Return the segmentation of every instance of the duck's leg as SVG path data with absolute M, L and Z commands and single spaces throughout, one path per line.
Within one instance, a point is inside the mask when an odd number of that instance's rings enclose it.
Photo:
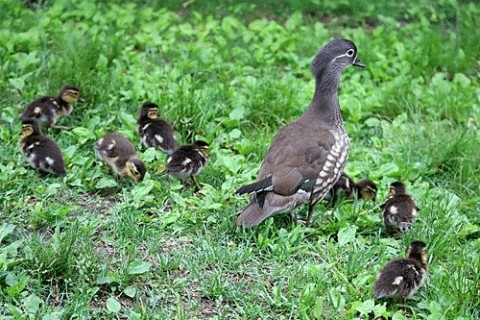
M 201 188 L 201 187 L 197 181 L 196 180 L 194 176 L 191 176 L 191 179 L 195 186 L 195 191 L 199 191 Z

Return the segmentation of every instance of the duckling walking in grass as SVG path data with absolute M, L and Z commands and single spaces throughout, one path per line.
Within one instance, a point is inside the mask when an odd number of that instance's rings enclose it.
M 403 182 L 397 181 L 392 183 L 390 187 L 389 196 L 381 206 L 383 216 L 383 220 L 388 234 L 394 233 L 399 231 L 403 232 L 407 231 L 418 217 L 419 209 L 414 199 L 410 195 L 406 193 L 406 188 Z
M 41 171 L 52 173 L 59 176 L 65 176 L 65 167 L 62 154 L 56 143 L 48 137 L 43 135 L 39 123 L 33 119 L 27 119 L 22 121 L 22 127 L 21 138 L 19 145 L 22 153 L 32 167 Z
M 24 120 L 31 118 L 35 119 L 46 125 L 64 129 L 68 127 L 54 126 L 59 119 L 70 115 L 73 109 L 73 103 L 77 101 L 81 103 L 85 102 L 84 98 L 81 95 L 79 89 L 73 86 L 64 86 L 61 90 L 58 97 L 54 97 L 46 96 L 38 98 L 25 107 L 25 109 L 22 114 L 21 119 Z
M 147 102 L 142 105 L 140 112 L 140 116 L 137 125 L 137 130 L 141 138 L 141 140 L 146 147 L 154 147 L 170 155 L 177 149 L 178 145 L 171 125 L 165 120 L 158 117 L 158 107 L 155 103 Z
M 105 135 L 98 140 L 95 145 L 96 153 L 99 159 L 121 176 L 129 176 L 136 182 L 142 181 L 146 172 L 146 168 L 142 160 L 137 155 L 133 144 L 124 137 L 115 133 L 111 133 Z
M 195 176 L 199 174 L 207 164 L 209 153 L 209 145 L 205 142 L 200 140 L 188 145 L 184 145 L 175 150 L 167 159 L 166 172 L 178 178 L 183 181 L 186 181 L 189 177 L 195 185 L 198 191 L 201 187 L 195 179 Z
M 376 280 L 373 294 L 376 299 L 387 297 L 400 297 L 405 300 L 411 297 L 425 282 L 427 275 L 427 261 L 426 244 L 421 241 L 413 241 L 410 245 L 405 258 L 391 261 L 382 269 L 378 275 Z
M 377 192 L 377 187 L 373 181 L 368 179 L 364 179 L 359 181 L 355 183 L 353 179 L 345 173 L 342 173 L 342 175 L 329 192 L 329 195 L 331 199 L 331 203 L 334 204 L 337 202 L 339 197 L 343 195 L 344 199 L 352 199 L 356 196 L 358 199 L 371 200 L 375 201 Z

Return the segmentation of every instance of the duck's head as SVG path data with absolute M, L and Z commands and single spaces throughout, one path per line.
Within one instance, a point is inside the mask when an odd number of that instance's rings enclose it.
M 143 180 L 146 173 L 146 168 L 142 160 L 141 161 L 138 157 L 134 156 L 129 159 L 126 163 L 126 174 L 132 178 L 135 182 L 140 182 Z
M 158 105 L 154 104 L 156 103 L 147 102 L 143 104 L 140 110 L 140 118 L 144 118 L 147 117 L 150 119 L 156 119 L 158 116 Z
M 396 181 L 390 184 L 389 196 L 392 196 L 400 194 L 405 194 L 406 192 L 406 188 L 404 183 L 400 181 Z
M 204 141 L 200 140 L 197 140 L 192 144 L 196 150 L 202 154 L 205 158 L 207 158 L 209 154 L 209 144 Z
M 336 39 L 323 46 L 317 53 L 311 65 L 311 72 L 316 79 L 319 79 L 328 65 L 329 72 L 342 73 L 344 69 L 351 65 L 359 67 L 367 67 L 364 63 L 360 61 L 357 55 L 357 49 L 355 45 L 352 41 L 344 39 Z
M 23 138 L 33 135 L 37 135 L 41 134 L 41 129 L 40 125 L 37 120 L 33 119 L 26 119 L 22 121 L 22 127 L 20 135 L 22 139 Z
M 81 95 L 80 90 L 76 87 L 68 85 L 64 86 L 60 92 L 60 95 L 61 99 L 69 103 L 77 102 L 77 101 L 84 104 L 85 100 Z
M 363 179 L 365 180 L 361 180 L 356 183 L 357 187 L 357 188 L 362 199 L 375 201 L 377 193 L 377 187 L 375 183 L 371 180 L 367 179 Z
M 425 265 L 427 264 L 427 246 L 425 242 L 416 240 L 411 243 L 407 251 L 407 257 L 418 261 Z

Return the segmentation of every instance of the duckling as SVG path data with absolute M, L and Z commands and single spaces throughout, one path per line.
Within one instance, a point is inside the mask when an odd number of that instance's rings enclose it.
M 155 103 L 147 102 L 142 105 L 140 112 L 140 116 L 137 125 L 137 130 L 145 147 L 154 147 L 161 150 L 169 155 L 173 153 L 178 146 L 173 130 L 170 124 L 165 120 L 158 118 L 158 107 Z
M 386 264 L 377 277 L 374 289 L 374 297 L 377 299 L 385 297 L 400 297 L 405 300 L 411 297 L 425 282 L 427 275 L 427 261 L 426 244 L 421 241 L 413 241 L 409 247 L 405 258 L 393 260 Z
M 418 217 L 419 209 L 414 199 L 410 195 L 406 193 L 406 188 L 403 182 L 397 181 L 392 183 L 390 187 L 389 196 L 381 206 L 383 216 L 383 220 L 388 234 L 393 233 L 398 231 L 403 232 L 407 231 Z
M 45 125 L 54 126 L 59 119 L 70 115 L 73 109 L 73 103 L 77 101 L 81 103 L 85 102 L 84 98 L 82 97 L 78 88 L 67 85 L 62 88 L 58 97 L 45 96 L 38 98 L 25 107 L 21 117 L 22 120 L 30 118 L 36 119 Z M 58 128 L 65 128 L 67 127 L 56 126 Z
M 370 200 L 374 200 L 375 202 L 378 189 L 376 185 L 372 180 L 368 179 L 363 179 L 354 184 L 354 188 L 358 195 L 359 199 Z
M 373 181 L 368 179 L 359 180 L 356 184 L 353 179 L 345 173 L 342 173 L 339 179 L 328 193 L 331 199 L 331 204 L 335 204 L 338 200 L 339 196 L 343 193 L 343 198 L 348 199 L 352 199 L 356 196 L 358 199 L 371 200 L 375 201 L 377 191 L 377 187 Z
M 41 171 L 52 173 L 58 176 L 65 176 L 65 167 L 62 154 L 56 143 L 48 137 L 43 135 L 39 123 L 34 119 L 27 119 L 22 121 L 22 128 L 21 137 L 19 144 L 22 153 L 32 167 Z
M 181 146 L 174 151 L 167 159 L 166 168 L 166 172 L 178 178 L 183 181 L 187 180 L 190 177 L 192 181 L 195 185 L 197 190 L 199 190 L 200 186 L 195 179 L 195 176 L 199 174 L 207 164 L 209 153 L 209 146 L 206 142 L 198 140 L 191 144 Z
M 133 144 L 124 137 L 115 133 L 109 133 L 100 138 L 95 145 L 96 153 L 99 159 L 121 176 L 129 176 L 136 182 L 142 181 L 146 172 L 146 168 L 142 160 L 139 159 L 134 148 Z

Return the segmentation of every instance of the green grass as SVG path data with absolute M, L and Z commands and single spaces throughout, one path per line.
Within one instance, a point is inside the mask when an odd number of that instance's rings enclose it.
M 3 4 L 0 25 L 0 214 L 0 318 L 13 319 L 365 319 L 380 317 L 395 319 L 479 319 L 480 247 L 480 167 L 478 163 L 480 112 L 479 68 L 480 6 L 469 1 L 403 2 L 363 5 L 364 1 L 284 1 L 280 6 L 272 1 L 235 3 L 227 0 L 214 7 L 210 1 L 170 2 L 167 6 L 109 1 L 96 5 L 89 1 L 45 1 L 31 10 L 20 1 L 8 0 Z M 316 208 L 317 223 L 309 229 L 292 224 L 285 215 L 269 219 L 252 231 L 234 227 L 235 215 L 247 204 L 247 199 L 233 195 L 237 187 L 253 180 L 273 136 L 281 126 L 302 114 L 312 97 L 314 85 L 308 69 L 316 50 L 335 36 L 353 39 L 368 69 L 346 69 L 341 82 L 340 104 L 352 145 L 346 171 L 356 178 L 369 177 L 379 185 L 378 203 L 343 202 L 328 211 L 322 204 Z M 72 115 L 58 123 L 76 129 L 46 131 L 61 147 L 68 168 L 65 178 L 40 175 L 28 166 L 18 150 L 19 115 L 26 104 L 39 95 L 55 95 L 66 83 L 79 86 L 88 103 L 76 106 Z M 182 144 L 201 138 L 211 143 L 211 160 L 198 179 L 204 187 L 197 194 L 156 170 L 164 165 L 165 155 L 142 146 L 134 128 L 140 105 L 147 99 L 159 104 L 161 115 L 172 122 Z M 376 273 L 389 260 L 403 255 L 410 241 L 417 239 L 428 242 L 430 276 L 424 288 L 404 304 L 372 300 L 372 288 Z M 116 181 L 94 157 L 93 143 L 107 131 L 119 131 L 133 141 L 147 165 L 146 179 L 138 185 Z M 379 206 L 392 181 L 403 179 L 421 207 L 420 219 L 404 237 L 388 238 L 384 234 Z M 304 215 L 307 208 L 301 207 L 296 214 Z

